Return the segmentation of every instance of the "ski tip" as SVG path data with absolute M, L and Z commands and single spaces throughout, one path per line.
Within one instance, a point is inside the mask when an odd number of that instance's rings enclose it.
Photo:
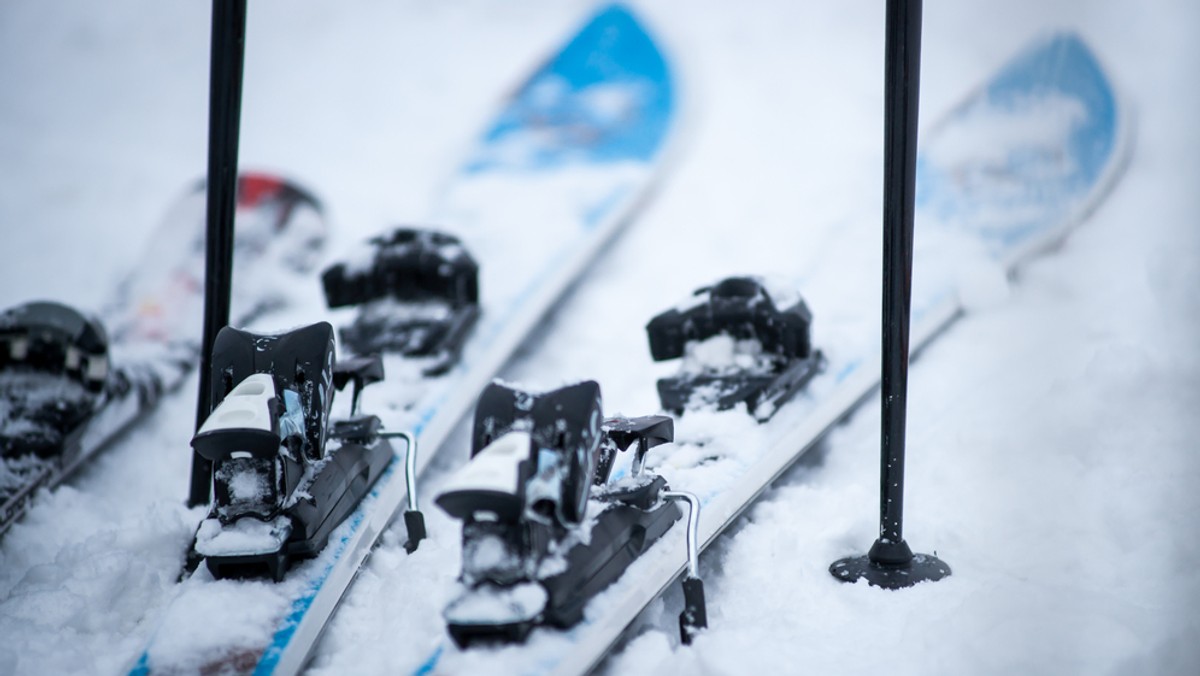
M 304 204 L 318 211 L 323 211 L 323 204 L 315 194 L 302 183 L 279 172 L 263 169 L 245 169 L 238 172 L 237 192 L 238 190 L 237 209 L 253 209 L 273 200 Z M 185 192 L 203 194 L 207 189 L 207 178 L 202 177 L 195 180 Z
M 651 162 L 664 149 L 676 108 L 676 92 L 671 66 L 649 31 L 625 5 L 611 3 L 592 15 L 572 38 L 519 87 L 488 130 L 465 168 L 467 173 L 502 171 L 556 169 L 572 165 L 599 165 L 620 162 Z
M 1034 40 L 1005 66 L 987 88 L 989 98 L 993 100 L 1024 94 L 1055 90 L 1089 102 L 1103 102 L 1109 107 L 1114 106 L 1112 86 L 1106 73 L 1095 53 L 1079 33 L 1069 30 L 1058 30 Z
M 266 201 L 286 199 L 293 202 L 304 203 L 319 211 L 323 208 L 320 200 L 309 190 L 296 181 L 276 173 L 258 170 L 240 171 L 238 179 L 238 208 L 253 208 Z
M 991 257 L 1009 267 L 1053 242 L 1100 201 L 1126 163 L 1131 145 L 1131 123 L 1117 91 L 1095 52 L 1076 31 L 1062 30 L 1039 36 L 1020 51 L 931 131 L 918 159 L 917 206 L 923 218 L 954 226 L 957 231 L 978 237 Z

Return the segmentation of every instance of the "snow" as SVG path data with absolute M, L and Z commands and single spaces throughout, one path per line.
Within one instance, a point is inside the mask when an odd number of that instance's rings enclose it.
M 448 606 L 445 615 L 446 621 L 469 625 L 474 624 L 506 624 L 529 620 L 536 617 L 546 605 L 547 593 L 539 583 L 525 583 L 510 587 L 502 588 L 485 585 L 466 591 Z
M 223 526 L 218 519 L 208 518 L 201 522 L 196 537 L 196 551 L 206 556 L 235 556 L 268 553 L 279 551 L 291 532 L 291 519 L 285 516 L 281 516 L 266 522 L 253 518 L 242 518 L 231 524 Z
M 494 534 L 482 534 L 473 540 L 464 555 L 464 571 L 471 575 L 478 573 L 485 573 L 494 569 L 515 569 L 520 562 L 511 552 L 504 539 Z
M 1078 27 L 1100 54 L 1138 113 L 1132 164 L 1110 197 L 1060 246 L 1008 278 L 996 269 L 969 269 L 969 313 L 920 357 L 910 373 L 907 539 L 916 551 L 936 553 L 954 569 L 949 579 L 898 593 L 836 583 L 826 569 L 836 558 L 865 552 L 877 534 L 878 403 L 873 400 L 783 478 L 702 557 L 711 627 L 686 649 L 675 638 L 681 596 L 675 587 L 639 620 L 640 631 L 603 667 L 608 673 L 890 672 L 907 673 L 1194 673 L 1200 670 L 1199 463 L 1200 357 L 1200 232 L 1193 225 L 1200 206 L 1200 92 L 1194 86 L 1200 8 L 1185 0 L 1070 2 L 970 2 L 926 5 L 922 79 L 923 129 L 1029 38 L 1061 26 Z M 831 283 L 877 288 L 882 126 L 883 4 L 650 0 L 638 6 L 681 60 L 692 108 L 690 147 L 639 222 L 606 252 L 503 377 L 545 386 L 591 378 L 602 383 L 606 412 L 651 413 L 658 407 L 642 324 L 693 290 L 728 275 L 807 270 L 815 293 Z M 166 207 L 204 168 L 208 9 L 204 4 L 18 2 L 0 8 L 0 197 L 5 264 L 0 271 L 0 307 L 47 297 L 98 309 Z M 330 252 L 343 251 L 392 223 L 420 217 L 490 106 L 588 11 L 589 3 L 536 0 L 512 7 L 471 0 L 461 3 L 254 4 L 250 9 L 242 152 L 244 167 L 280 167 L 318 192 L 333 219 Z M 217 608 L 247 608 L 246 621 L 195 628 L 186 617 L 163 617 L 185 550 L 204 511 L 183 508 L 196 384 L 190 380 L 146 424 L 102 455 L 71 483 L 43 496 L 0 545 L 0 674 L 113 672 L 129 664 L 158 620 L 189 626 L 191 646 L 159 646 L 178 653 L 261 631 L 252 620 L 275 612 L 270 584 L 221 582 Z M 458 575 L 459 523 L 432 507 L 426 513 L 431 538 L 408 557 L 402 524 L 391 528 L 339 611 L 312 664 L 314 673 L 390 673 L 414 670 L 444 635 L 440 619 Z M 835 351 L 860 324 L 872 331 L 878 320 L 859 309 L 813 304 L 815 346 Z M 688 434 L 754 444 L 756 425 L 747 417 L 713 416 L 696 422 Z M 657 447 L 649 466 L 718 467 L 740 459 Z M 529 195 L 512 205 L 519 236 L 535 240 L 553 224 Z M 435 461 L 425 496 L 468 454 L 466 424 Z M 295 325 L 323 316 L 315 299 L 259 328 Z M 401 393 L 367 390 L 365 407 Z M 296 297 L 320 298 L 316 277 Z M 672 486 L 703 494 L 703 484 Z M 502 669 L 504 650 L 487 667 Z
M 52 421 L 63 418 L 72 419 L 93 402 L 96 396 L 81 383 L 62 374 L 22 368 L 17 368 L 0 375 L 0 435 L 7 439 L 28 435 L 49 438 L 59 434 Z M 32 413 L 37 414 L 39 419 L 30 420 L 26 416 Z
M 426 302 L 400 302 L 390 297 L 368 303 L 362 306 L 364 310 L 361 316 L 367 317 L 377 321 L 381 319 L 392 320 L 398 323 L 404 323 L 421 320 L 429 322 L 438 322 L 447 320 L 452 316 L 453 310 L 447 303 L 434 301 Z
M 19 457 L 8 459 L 0 466 L 0 492 L 14 491 L 26 485 L 31 478 L 48 469 L 47 461 L 33 454 L 27 454 Z M 19 432 L 26 433 L 25 429 L 18 428 Z M 40 431 L 35 428 L 28 431 Z
M 769 357 L 763 357 L 761 342 L 756 339 L 738 340 L 727 334 L 719 334 L 702 340 L 685 343 L 685 353 L 680 362 L 679 370 L 683 374 L 720 373 L 748 371 L 753 372 L 768 372 L 772 364 Z

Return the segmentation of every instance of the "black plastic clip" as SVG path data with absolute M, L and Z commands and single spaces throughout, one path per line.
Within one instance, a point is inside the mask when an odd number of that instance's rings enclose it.
M 368 385 L 381 381 L 384 377 L 384 369 L 382 359 L 377 353 L 369 356 L 340 360 L 333 366 L 333 379 L 334 387 L 340 392 L 348 382 L 353 382 L 351 413 L 353 417 L 357 412 L 361 390 Z
M 694 636 L 701 630 L 707 628 L 707 620 L 705 596 L 703 583 L 701 579 L 688 576 L 682 582 L 684 598 L 684 608 L 679 617 L 679 622 L 682 644 L 690 645 Z
M 427 534 L 424 517 L 422 512 L 414 510 L 406 510 L 404 513 L 404 520 L 409 538 L 406 542 L 404 546 L 407 553 L 411 554 L 417 550 L 420 541 L 426 538 Z

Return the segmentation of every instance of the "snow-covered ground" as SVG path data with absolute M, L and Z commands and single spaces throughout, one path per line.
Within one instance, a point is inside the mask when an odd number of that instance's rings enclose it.
M 989 3 L 972 0 L 925 7 L 922 120 L 931 121 L 1029 38 L 1054 27 L 1077 27 L 1100 53 L 1137 113 L 1136 145 L 1127 173 L 1097 212 L 1058 249 L 1022 268 L 1008 287 L 980 293 L 969 314 L 921 356 L 911 372 L 906 536 L 917 551 L 935 551 L 955 569 L 947 581 L 894 593 L 836 583 L 825 568 L 840 556 L 865 551 L 876 534 L 879 406 L 871 402 L 763 497 L 705 556 L 711 629 L 687 649 L 675 646 L 673 627 L 681 599 L 671 593 L 643 617 L 643 630 L 605 665 L 611 673 L 863 673 L 885 668 L 901 673 L 1195 673 L 1200 671 L 1200 493 L 1200 356 L 1200 228 L 1200 124 L 1199 6 L 1189 0 Z M 600 380 L 608 409 L 642 414 L 656 406 L 641 327 L 651 315 L 724 273 L 792 271 L 823 263 L 840 225 L 878 220 L 881 211 L 883 2 L 818 3 L 655 0 L 636 5 L 672 50 L 688 81 L 690 143 L 675 172 L 641 219 L 603 257 L 504 376 L 547 386 L 583 377 Z M 205 168 L 208 4 L 13 0 L 0 6 L 0 132 L 0 307 L 43 296 L 97 308 L 169 202 Z M 283 170 L 317 190 L 334 220 L 333 253 L 386 225 L 429 214 L 436 189 L 493 103 L 587 12 L 590 2 L 363 2 L 252 3 L 247 48 L 241 164 Z M 181 552 L 200 511 L 183 509 L 194 387 L 191 382 L 143 427 L 37 506 L 0 544 L 0 673 L 110 673 L 126 665 L 146 638 L 146 622 L 168 601 Z M 453 523 L 430 510 L 431 540 L 408 562 L 391 532 L 337 616 L 312 666 L 320 673 L 389 673 L 412 667 L 404 639 L 434 619 L 443 599 L 415 593 L 451 580 L 458 570 L 426 566 L 457 539 Z M 435 471 L 462 461 L 462 440 L 448 446 Z

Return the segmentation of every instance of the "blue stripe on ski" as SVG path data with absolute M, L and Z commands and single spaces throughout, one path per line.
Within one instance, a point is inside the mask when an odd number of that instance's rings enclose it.
M 600 11 L 557 56 L 546 64 L 509 102 L 493 127 L 484 134 L 481 152 L 467 164 L 466 172 L 525 169 L 544 170 L 574 163 L 596 164 L 623 161 L 648 161 L 662 148 L 674 109 L 674 94 L 664 56 L 628 9 L 615 4 Z
M 415 673 L 418 676 L 427 676 L 434 671 L 440 658 L 444 652 L 444 645 L 439 645 L 437 647 L 427 662 L 421 665 Z

